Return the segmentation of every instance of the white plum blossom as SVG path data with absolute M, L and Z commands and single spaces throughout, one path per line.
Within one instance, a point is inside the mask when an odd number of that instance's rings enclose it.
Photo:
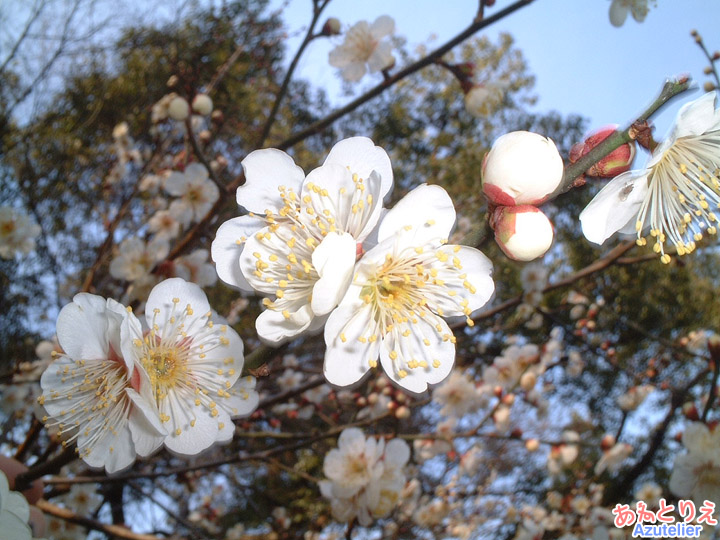
M 470 412 L 478 409 L 481 397 L 479 392 L 474 383 L 466 374 L 456 370 L 440 385 L 433 390 L 433 400 L 442 405 L 440 412 L 441 415 L 459 418 Z
M 128 334 L 123 346 L 123 355 L 132 358 L 144 368 L 141 388 L 148 386 L 159 411 L 159 421 L 167 427 L 167 435 L 159 439 L 169 449 L 183 455 L 195 455 L 215 443 L 229 441 L 235 431 L 231 418 L 249 414 L 255 409 L 259 400 L 253 376 L 240 377 L 244 362 L 242 341 L 236 332 L 227 325 L 213 322 L 211 309 L 206 296 L 198 286 L 178 278 L 172 278 L 159 283 L 149 295 L 145 309 L 145 318 L 149 332 L 145 333 L 139 321 L 134 317 L 127 317 L 122 330 Z
M 647 503 L 648 507 L 655 507 L 657 506 L 662 495 L 662 488 L 654 482 L 645 482 L 634 492 L 634 498 L 638 501 L 642 501 Z
M 154 238 L 147 243 L 138 237 L 129 237 L 121 242 L 117 254 L 110 264 L 110 273 L 114 278 L 135 281 L 148 276 L 155 265 L 166 257 L 169 251 L 169 245 L 166 239 Z
M 323 372 L 330 383 L 339 386 L 347 386 L 357 382 L 380 361 L 388 377 L 403 388 L 416 393 L 423 392 L 429 384 L 437 384 L 449 375 L 455 359 L 455 337 L 443 317 L 464 316 L 469 325 L 473 325 L 470 314 L 485 305 L 495 290 L 491 275 L 492 263 L 479 251 L 471 247 L 445 244 L 455 220 L 455 211 L 448 193 L 439 186 L 422 185 L 409 193 L 386 214 L 378 229 L 378 244 L 364 255 L 356 265 L 351 285 L 337 309 L 332 312 L 325 327 L 326 352 Z
M 266 309 L 257 319 L 256 328 L 260 337 L 271 343 L 278 343 L 309 329 L 319 328 L 344 294 L 353 270 L 359 247 L 374 229 L 381 215 L 383 199 L 392 186 L 393 177 L 389 156 L 368 138 L 356 137 L 336 143 L 322 166 L 305 175 L 286 153 L 273 149 L 254 151 L 243 160 L 247 183 L 237 191 L 237 202 L 252 212 L 248 215 L 230 220 L 220 227 L 212 247 L 212 256 L 221 280 L 245 290 L 254 290 L 271 296 L 263 301 Z
M 72 484 L 70 491 L 64 498 L 64 502 L 77 514 L 83 516 L 89 516 L 96 510 L 103 501 L 102 497 L 97 492 L 97 486 L 94 484 Z
M 650 0 L 612 0 L 609 12 L 609 16 L 611 24 L 616 27 L 622 27 L 627 17 L 628 13 L 631 13 L 634 19 L 639 23 L 643 22 L 649 11 L 649 5 Z
M 682 442 L 688 452 L 675 457 L 669 485 L 669 489 L 677 496 L 683 498 L 690 498 L 699 502 L 707 500 L 716 502 L 720 501 L 720 429 L 716 428 L 711 431 L 705 424 L 697 422 L 687 424 L 682 437 Z
M 59 354 L 40 379 L 43 393 L 38 400 L 48 413 L 42 420 L 50 427 L 57 426 L 66 443 L 76 439 L 79 457 L 92 467 L 104 467 L 108 473 L 118 472 L 132 464 L 137 454 L 147 456 L 159 446 L 154 441 L 165 432 L 148 390 L 140 387 L 144 369 L 123 352 L 123 324 L 131 316 L 122 305 L 111 299 L 106 300 L 96 295 L 81 293 L 62 309 L 57 319 L 57 338 L 65 354 Z
M 596 465 L 594 470 L 596 475 L 598 475 L 607 470 L 612 473 L 614 473 L 618 471 L 624 462 L 631 454 L 633 450 L 632 446 L 626 443 L 616 443 L 613 447 L 606 451 Z
M 597 194 L 580 215 L 583 233 L 588 240 L 600 245 L 615 233 L 636 234 L 638 245 L 647 245 L 646 230 L 654 240 L 653 250 L 660 255 L 663 263 L 669 263 L 672 257 L 664 251 L 666 242 L 675 247 L 678 255 L 689 254 L 705 235 L 715 235 L 717 231 L 717 210 L 720 204 L 720 183 L 717 172 L 720 167 L 720 110 L 715 108 L 716 92 L 711 92 L 682 107 L 668 137 L 656 147 L 644 170 L 629 171 L 614 178 Z
M 30 508 L 26 499 L 21 493 L 10 490 L 8 480 L 4 472 L 0 469 L 0 529 L 4 538 L 15 540 L 30 540 L 33 536 L 32 531 L 28 523 L 30 516 Z
M 367 72 L 374 73 L 392 66 L 395 61 L 392 51 L 392 42 L 382 39 L 394 33 L 395 29 L 395 21 L 386 14 L 377 18 L 371 25 L 366 21 L 361 21 L 357 23 L 347 31 L 344 43 L 338 46 L 329 53 L 329 62 L 331 66 L 340 68 L 343 79 L 349 82 L 358 82 Z
M 649 394 L 655 390 L 654 386 L 647 384 L 630 388 L 628 391 L 617 398 L 617 402 L 621 409 L 627 412 L 635 410 L 642 404 Z
M 322 495 L 330 500 L 333 516 L 337 520 L 348 523 L 356 517 L 361 526 L 370 526 L 375 519 L 387 516 L 398 503 L 406 483 L 406 479 L 403 470 L 410 456 L 410 449 L 402 439 L 393 439 L 386 444 L 383 439 L 376 440 L 373 436 L 366 439 L 362 431 L 357 428 L 347 428 L 339 436 L 337 449 L 330 450 L 325 458 L 323 468 L 325 475 L 328 479 L 319 483 Z
M 171 240 L 175 238 L 179 235 L 181 228 L 181 224 L 169 210 L 160 210 L 153 215 L 148 222 L 148 231 L 154 234 L 155 238 L 160 239 Z
M 0 257 L 7 259 L 11 259 L 17 254 L 26 254 L 32 251 L 35 247 L 35 238 L 40 234 L 41 230 L 40 226 L 36 223 L 27 215 L 12 207 L 6 206 L 0 207 Z
M 483 192 L 494 204 L 507 206 L 533 204 L 539 204 L 560 185 L 563 174 L 563 161 L 554 142 L 550 139 L 535 133 L 524 131 L 514 131 L 501 136 L 494 143 L 489 153 L 485 156 L 482 168 L 482 180 Z
M 170 203 L 169 211 L 185 228 L 191 223 L 200 221 L 205 217 L 219 197 L 219 189 L 209 177 L 207 169 L 200 163 L 193 162 L 187 165 L 183 172 L 173 171 L 165 181 L 165 189 L 169 194 L 179 198 Z
M 201 287 L 210 287 L 215 285 L 217 281 L 217 274 L 213 265 L 208 262 L 209 252 L 205 249 L 198 249 L 189 254 L 177 258 L 174 262 L 174 269 L 175 277 L 179 277 L 187 281 L 195 283 Z

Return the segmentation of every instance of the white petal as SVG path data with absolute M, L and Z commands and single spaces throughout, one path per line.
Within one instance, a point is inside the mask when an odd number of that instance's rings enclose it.
M 96 433 L 91 433 L 86 437 L 82 431 L 78 438 L 78 447 L 83 455 L 83 460 L 90 466 L 99 468 L 104 467 L 106 471 L 110 474 L 123 470 L 132 464 L 135 460 L 136 455 L 130 432 L 126 424 L 122 429 L 118 429 L 115 433 L 108 431 L 104 432 L 103 435 L 96 439 L 89 454 L 84 454 L 82 451 L 87 443 L 89 437 L 95 437 Z
M 194 320 L 206 316 L 211 310 L 206 296 L 200 287 L 194 283 L 190 283 L 180 278 L 171 278 L 161 282 L 153 288 L 146 302 L 145 315 L 148 326 L 152 327 L 154 321 L 160 328 L 160 337 L 163 337 L 162 332 L 165 327 L 173 327 L 168 322 L 174 310 L 185 310 L 186 306 L 190 304 L 193 315 L 187 315 L 185 324 L 188 328 Z M 176 307 L 173 301 L 175 298 L 180 299 Z M 161 310 L 157 315 L 153 312 L 157 309 Z
M 196 162 L 192 162 L 186 166 L 184 172 L 186 176 L 195 181 L 200 181 L 208 179 L 209 175 L 208 171 L 204 165 L 200 163 Z
M 284 152 L 276 149 L 264 149 L 251 152 L 242 162 L 245 173 L 246 183 L 237 189 L 237 203 L 246 209 L 264 215 L 266 210 L 278 211 L 284 204 L 280 196 L 279 187 L 284 186 L 299 193 L 301 185 L 305 178 L 303 170 L 295 164 L 292 158 Z
M 472 247 L 464 246 L 445 245 L 438 250 L 448 254 L 450 262 L 457 258 L 461 265 L 461 271 L 467 275 L 463 282 L 458 282 L 456 272 L 443 271 L 444 265 L 438 261 L 432 266 L 439 270 L 438 277 L 445 281 L 446 286 L 457 293 L 455 298 L 460 297 L 468 300 L 468 308 L 471 313 L 485 305 L 490 299 L 494 292 L 494 283 L 492 277 L 492 262 L 480 251 Z M 464 315 L 463 311 L 457 311 L 457 304 L 449 295 L 444 298 L 433 297 L 433 302 L 439 305 L 444 311 L 446 316 Z M 465 287 L 465 281 L 475 288 L 473 293 Z
M 196 455 L 210 446 L 215 442 L 218 436 L 218 420 L 210 416 L 208 408 L 202 405 L 195 406 L 190 396 L 180 396 L 175 389 L 170 389 L 166 397 L 161 403 L 162 412 L 170 417 L 168 424 L 169 435 L 165 438 L 165 446 L 172 451 L 184 455 Z M 218 417 L 222 414 L 227 414 L 218 408 Z M 192 420 L 195 420 L 194 425 L 190 425 Z M 179 428 L 181 433 L 176 434 Z
M 335 48 L 330 52 L 328 57 L 329 63 L 332 67 L 342 68 L 346 67 L 349 63 L 355 62 L 354 57 L 350 52 L 349 48 L 343 44 Z
M 367 440 L 362 430 L 358 428 L 352 427 L 343 430 L 338 439 L 338 447 L 341 451 L 353 456 L 357 456 L 362 454 L 365 452 Z
M 392 51 L 393 45 L 388 42 L 380 42 L 368 59 L 368 66 L 370 73 L 375 73 L 393 65 L 395 61 Z
M 19 517 L 9 512 L 3 512 L 0 517 L 0 521 L 2 525 L 2 529 L 3 537 L 14 540 L 31 540 L 32 536 L 32 532 L 28 524 Z
M 73 302 L 63 307 L 58 317 L 56 329 L 59 343 L 65 352 L 73 359 L 108 359 L 109 343 L 108 320 L 106 314 L 107 301 L 99 296 L 87 293 L 79 293 L 73 298 Z
M 616 232 L 637 221 L 639 211 L 648 190 L 647 178 L 643 171 L 629 171 L 620 175 L 611 181 L 596 195 L 579 216 L 582 226 L 583 233 L 588 240 L 597 244 L 601 244 Z
M 375 39 L 380 39 L 388 35 L 392 34 L 395 30 L 395 22 L 393 18 L 387 15 L 382 15 L 375 20 L 370 27 L 370 31 Z
M 688 136 L 697 136 L 719 128 L 720 120 L 720 110 L 715 110 L 716 92 L 713 91 L 705 94 L 698 99 L 684 105 L 679 111 L 675 124 L 675 129 L 670 138 L 676 138 Z
M 378 237 L 379 242 L 394 236 L 399 231 L 409 227 L 417 229 L 418 233 L 414 238 L 418 245 L 424 245 L 428 240 L 447 239 L 456 220 L 456 215 L 453 203 L 446 191 L 441 186 L 423 184 L 410 192 L 391 209 L 385 215 L 379 226 Z
M 351 137 L 335 144 L 323 164 L 338 164 L 349 169 L 351 173 L 358 174 L 359 178 L 367 179 L 373 170 L 381 177 L 381 199 L 393 188 L 393 173 L 389 156 L 385 150 L 375 145 L 371 139 L 364 137 Z
M 138 364 L 136 368 L 136 372 L 139 379 L 139 392 L 130 388 L 125 390 L 133 404 L 128 425 L 137 454 L 144 457 L 153 453 L 162 445 L 167 434 L 167 430 L 160 420 L 159 412 L 153 398 L 150 380 L 145 370 Z
M 331 313 L 326 324 L 324 333 L 326 346 L 326 351 L 324 363 L 324 375 L 331 384 L 342 387 L 352 385 L 361 379 L 370 368 L 370 361 L 377 361 L 378 355 L 378 341 L 361 343 L 357 338 L 367 336 L 369 330 L 371 311 L 369 307 L 352 305 L 342 305 Z
M 408 462 L 410 455 L 410 450 L 408 445 L 403 439 L 393 439 L 387 443 L 385 450 L 385 460 L 386 466 L 388 465 L 399 468 L 404 466 Z
M 259 315 L 256 321 L 256 329 L 260 338 L 271 344 L 278 344 L 287 339 L 298 335 L 309 327 L 313 317 L 313 313 L 310 305 L 304 305 L 300 309 L 293 313 L 287 319 L 281 312 L 268 309 Z
M 165 182 L 165 190 L 171 195 L 181 197 L 187 190 L 189 179 L 184 173 L 177 171 L 172 171 Z
M 424 392 L 429 384 L 436 384 L 442 382 L 450 373 L 454 364 L 455 354 L 455 345 L 449 340 L 443 341 L 442 335 L 453 335 L 451 331 L 444 320 L 437 317 L 425 316 L 427 317 L 418 319 L 418 323 L 412 325 L 410 335 L 406 338 L 401 336 L 397 337 L 394 332 L 385 336 L 380 352 L 380 359 L 387 376 L 398 385 L 411 392 L 418 393 Z M 427 362 L 427 367 L 408 368 L 406 362 L 414 359 Z M 398 354 L 397 360 L 393 361 L 389 355 L 393 351 Z M 402 369 L 408 374 L 403 377 L 399 377 Z M 439 362 L 438 367 L 432 367 L 435 361 Z M 424 344 L 423 339 L 427 339 L 430 345 Z M 440 325 L 439 333 L 434 325 Z
M 184 199 L 176 199 L 169 205 L 168 211 L 172 217 L 178 221 L 184 228 L 188 227 L 192 221 L 193 217 L 193 210 L 190 204 Z
M 360 80 L 365 74 L 367 70 L 364 62 L 354 61 L 345 67 L 341 70 L 341 74 L 344 79 L 349 82 L 356 82 Z
M 241 270 L 239 260 L 244 247 L 244 240 L 251 237 L 266 225 L 262 219 L 249 216 L 241 216 L 227 221 L 219 227 L 211 247 L 211 256 L 216 265 L 217 275 L 227 284 L 248 292 L 253 290 Z
M 624 23 L 627 17 L 629 11 L 629 7 L 619 0 L 613 0 L 613 1 L 610 7 L 609 16 L 611 24 L 616 27 L 621 27 Z
M 229 412 L 232 417 L 240 417 L 249 415 L 257 408 L 259 401 L 259 394 L 255 389 L 256 381 L 254 377 L 250 376 L 246 376 L 239 379 L 228 392 L 232 394 L 232 397 L 225 400 L 221 403 Z
M 313 252 L 311 257 L 312 263 L 320 277 L 313 289 L 311 308 L 316 315 L 323 315 L 329 313 L 342 299 L 352 278 L 356 254 L 356 240 L 348 233 L 329 233 L 322 241 Z

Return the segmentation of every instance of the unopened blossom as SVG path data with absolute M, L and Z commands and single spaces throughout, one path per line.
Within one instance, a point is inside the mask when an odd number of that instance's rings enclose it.
M 410 456 L 409 446 L 402 439 L 393 439 L 386 444 L 384 439 L 367 438 L 359 428 L 347 428 L 339 435 L 338 448 L 330 451 L 325 458 L 323 468 L 325 475 L 328 479 L 319 483 L 322 495 L 330 500 L 333 516 L 338 521 L 350 523 L 355 517 L 362 526 L 370 526 L 375 519 L 387 516 L 400 501 L 400 496 L 406 484 L 406 479 L 403 469 Z
M 616 27 L 622 27 L 630 12 L 633 18 L 639 23 L 643 22 L 649 11 L 649 2 L 652 0 L 612 0 L 609 12 L 610 23 Z
M 625 461 L 631 454 L 633 450 L 632 446 L 626 443 L 616 443 L 613 447 L 603 453 L 603 455 L 596 465 L 594 471 L 597 476 L 606 470 L 612 473 L 617 472 Z
M 198 285 L 177 278 L 170 278 L 158 284 L 149 295 L 145 309 L 145 318 L 149 332 L 145 333 L 136 317 L 127 317 L 123 330 L 129 338 L 123 343 L 123 355 L 132 358 L 144 368 L 141 386 L 148 385 L 158 409 L 160 422 L 166 427 L 167 435 L 159 440 L 169 449 L 181 454 L 195 455 L 216 442 L 227 442 L 232 438 L 234 431 L 233 417 L 250 414 L 257 406 L 258 396 L 254 389 L 255 379 L 249 376 L 240 378 L 244 360 L 242 340 L 233 329 L 222 323 L 215 324 L 207 298 Z
M 592 166 L 587 170 L 587 174 L 591 176 L 605 178 L 612 178 L 629 170 L 634 159 L 636 151 L 636 145 L 634 141 L 630 141 L 621 145 Z M 569 159 L 571 163 L 574 163 L 597 146 L 603 141 L 616 132 L 617 126 L 610 125 L 596 130 L 587 136 L 583 142 L 575 144 L 570 150 Z
M 213 109 L 213 103 L 211 98 L 206 94 L 197 94 L 194 98 L 192 103 L 192 107 L 193 111 L 201 115 L 206 116 L 211 114 Z
M 165 258 L 169 251 L 169 245 L 166 240 L 159 238 L 154 238 L 147 243 L 138 237 L 129 237 L 122 241 L 118 249 L 118 253 L 112 261 L 110 265 L 110 274 L 117 279 L 122 279 L 130 281 L 134 281 L 147 276 L 156 264 Z
M 331 313 L 325 328 L 326 353 L 323 373 L 331 384 L 347 386 L 359 381 L 367 371 L 381 363 L 385 372 L 392 381 L 412 392 L 423 392 L 428 385 L 440 383 L 451 372 L 455 356 L 455 337 L 443 317 L 464 316 L 468 325 L 474 325 L 470 315 L 489 300 L 494 290 L 491 274 L 492 264 L 477 248 L 445 244 L 455 220 L 455 211 L 448 193 L 439 186 L 422 185 L 412 191 L 387 213 L 379 227 L 377 245 L 365 254 L 356 265 L 351 285 L 337 309 Z
M 553 141 L 538 134 L 525 131 L 514 131 L 501 136 L 494 143 L 489 153 L 485 156 L 482 168 L 482 180 L 483 192 L 493 204 L 509 206 L 541 203 L 559 186 L 563 175 L 563 161 Z
M 544 255 L 552 244 L 554 236 L 554 230 L 551 222 L 543 212 L 534 206 L 530 205 L 523 205 L 519 206 L 499 206 L 493 215 L 493 223 L 495 238 L 498 245 L 510 259 L 522 261 L 531 261 Z
M 35 248 L 35 239 L 41 232 L 40 226 L 26 214 L 12 207 L 6 206 L 0 207 L 0 257 L 7 259 L 11 259 L 17 254 L 27 254 Z
M 168 104 L 167 109 L 167 115 L 172 119 L 178 121 L 183 121 L 189 116 L 190 112 L 190 106 L 185 98 L 178 96 L 171 98 Z
M 465 373 L 456 370 L 440 385 L 433 392 L 433 401 L 442 405 L 440 413 L 445 416 L 455 417 L 459 418 L 472 411 L 477 410 L 480 398 L 479 392 L 474 383 Z
M 200 221 L 205 217 L 219 197 L 219 189 L 209 177 L 207 169 L 200 163 L 193 162 L 186 166 L 183 172 L 173 171 L 165 182 L 165 190 L 171 195 L 178 197 L 170 204 L 169 211 L 185 228 L 191 223 Z
M 208 262 L 209 254 L 208 250 L 204 249 L 197 249 L 191 253 L 177 258 L 174 262 L 174 272 L 175 276 L 191 282 L 195 283 L 201 287 L 210 287 L 215 285 L 217 281 L 217 275 L 214 265 Z
M 682 440 L 687 452 L 676 456 L 673 466 L 669 486 L 670 491 L 680 498 L 690 498 L 695 501 L 720 501 L 720 429 L 716 427 L 712 430 L 705 424 L 697 422 L 687 424 L 683 433 Z
M 665 250 L 667 244 L 675 247 L 678 255 L 689 254 L 705 235 L 715 235 L 717 231 L 717 210 L 720 206 L 720 181 L 717 172 L 720 167 L 720 110 L 715 108 L 716 92 L 711 92 L 683 106 L 669 135 L 654 151 L 644 170 L 629 171 L 614 178 L 597 194 L 580 215 L 583 233 L 592 243 L 601 244 L 615 233 L 636 234 L 638 245 L 647 245 L 646 230 L 654 242 L 653 249 L 664 263 L 670 263 L 671 257 Z
M 48 413 L 42 420 L 50 427 L 57 426 L 64 445 L 76 440 L 79 457 L 92 467 L 104 467 L 108 473 L 118 472 L 132 464 L 137 454 L 147 456 L 158 447 L 156 440 L 164 431 L 147 388 L 140 388 L 143 368 L 134 363 L 133 358 L 124 354 L 121 327 L 130 316 L 123 306 L 111 299 L 106 300 L 96 295 L 81 293 L 62 309 L 57 319 L 57 336 L 64 353 L 59 354 L 41 377 L 42 396 L 38 400 Z
M 388 40 L 382 40 L 387 36 L 393 34 L 395 30 L 395 22 L 391 17 L 384 15 L 377 18 L 371 25 L 366 21 L 361 21 L 357 23 L 347 31 L 344 43 L 338 46 L 329 53 L 329 61 L 330 65 L 341 69 L 342 76 L 347 82 L 358 82 L 367 72 L 374 73 L 389 67 L 393 65 L 395 60 L 392 51 L 392 43 Z
M 388 154 L 367 138 L 355 137 L 341 141 L 334 146 L 322 166 L 306 175 L 286 153 L 273 149 L 254 151 L 243 160 L 246 182 L 237 192 L 238 203 L 252 212 L 248 215 L 230 220 L 220 227 L 212 247 L 212 256 L 221 280 L 245 290 L 255 290 L 270 296 L 263 301 L 266 309 L 257 319 L 256 328 L 261 338 L 272 343 L 278 343 L 309 329 L 319 328 L 345 292 L 360 248 L 375 227 L 381 215 L 383 199 L 393 185 L 393 175 Z
M 10 491 L 8 479 L 3 471 L 0 471 L 0 529 L 4 538 L 15 540 L 30 540 L 33 536 L 32 531 L 28 523 L 30 516 L 30 508 L 24 496 L 20 492 Z

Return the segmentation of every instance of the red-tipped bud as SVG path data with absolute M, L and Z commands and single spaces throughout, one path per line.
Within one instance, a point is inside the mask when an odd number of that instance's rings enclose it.
M 691 402 L 685 402 L 682 407 L 682 412 L 684 416 L 688 419 L 692 421 L 699 421 L 699 414 L 697 409 L 695 405 Z
M 501 207 L 497 208 L 492 218 L 492 224 L 495 231 L 495 239 L 499 246 L 508 257 L 514 260 L 525 261 L 531 261 L 545 254 L 552 244 L 554 233 L 550 220 L 536 207 L 528 205 Z
M 629 170 L 635 155 L 636 150 L 634 141 L 622 145 L 603 158 L 598 162 L 588 169 L 587 174 L 594 177 L 611 178 Z M 617 126 L 606 126 L 593 132 L 587 137 L 583 143 L 578 143 L 571 148 L 569 159 L 573 163 L 579 160 L 582 156 L 586 154 L 615 132 Z
M 340 20 L 334 17 L 329 17 L 326 21 L 323 26 L 320 33 L 324 36 L 330 36 L 339 35 L 341 31 L 341 24 Z
M 603 451 L 606 451 L 615 446 L 616 441 L 615 437 L 611 434 L 605 434 L 601 440 L 600 446 Z

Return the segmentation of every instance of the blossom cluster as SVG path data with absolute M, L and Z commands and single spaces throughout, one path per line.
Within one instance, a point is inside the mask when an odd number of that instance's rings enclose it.
M 246 182 L 237 192 L 237 202 L 251 213 L 228 221 L 219 228 L 211 250 L 220 278 L 230 285 L 268 295 L 263 302 L 266 309 L 257 319 L 256 326 L 260 338 L 275 344 L 324 327 L 326 350 L 324 372 L 330 384 L 347 387 L 359 381 L 379 360 L 390 379 L 407 390 L 421 392 L 449 375 L 455 356 L 455 337 L 443 317 L 463 317 L 472 326 L 471 314 L 487 302 L 494 291 L 490 262 L 478 249 L 446 243 L 457 216 L 448 194 L 440 186 L 422 185 L 411 191 L 390 210 L 383 209 L 383 200 L 393 185 L 393 174 L 388 155 L 367 138 L 355 137 L 336 143 L 322 166 L 306 175 L 286 153 L 273 149 L 254 151 L 243 160 Z
M 234 432 L 233 417 L 250 414 L 258 402 L 254 377 L 240 377 L 243 366 L 243 344 L 236 332 L 216 317 L 200 287 L 179 278 L 172 278 L 162 282 L 153 289 L 147 301 L 143 322 L 118 302 L 87 293 L 80 293 L 60 312 L 57 323 L 57 338 L 62 351 L 41 376 L 43 394 L 37 399 L 47 412 L 43 420 L 49 428 L 56 428 L 64 443 L 76 441 L 78 454 L 88 465 L 105 468 L 110 474 L 126 468 L 139 456 L 148 456 L 162 446 L 182 455 L 195 455 L 216 442 L 230 441 Z
M 387 516 L 398 503 L 407 482 L 403 470 L 410 456 L 409 446 L 402 439 L 393 439 L 386 443 L 383 439 L 367 438 L 359 428 L 347 428 L 338 437 L 338 448 L 330 451 L 325 457 L 323 469 L 327 479 L 319 483 L 322 495 L 330 500 L 333 515 L 338 521 L 349 522 L 356 518 L 361 525 L 368 526 L 376 519 Z

